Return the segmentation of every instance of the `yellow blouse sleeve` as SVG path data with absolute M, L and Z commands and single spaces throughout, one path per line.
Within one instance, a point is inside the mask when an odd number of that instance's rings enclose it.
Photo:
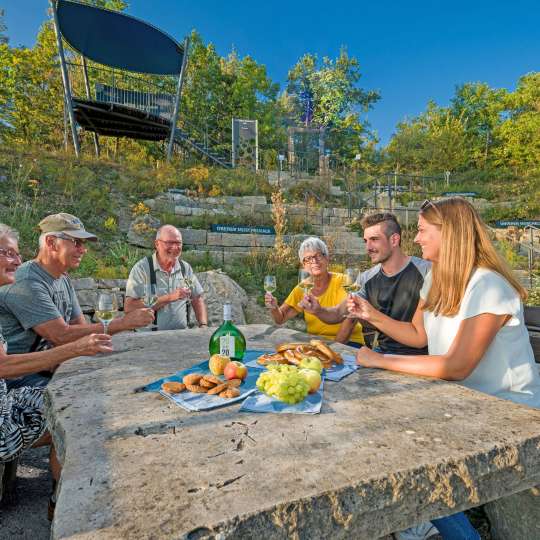
M 285 303 L 297 311 L 297 312 L 302 313 L 303 309 L 298 306 L 298 303 L 303 299 L 304 293 L 302 289 L 297 285 L 293 289 L 285 300 Z

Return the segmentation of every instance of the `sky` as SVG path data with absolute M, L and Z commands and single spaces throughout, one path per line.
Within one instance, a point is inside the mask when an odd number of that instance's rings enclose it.
M 520 76 L 540 69 L 540 0 L 499 0 L 391 1 L 339 0 L 335 1 L 277 0 L 270 2 L 207 0 L 129 0 L 128 13 L 145 20 L 170 34 L 179 41 L 193 29 L 197 30 L 206 42 L 214 43 L 219 54 L 226 55 L 234 47 L 240 56 L 249 55 L 266 66 L 270 77 L 284 88 L 288 71 L 305 52 L 336 58 L 342 45 L 347 46 L 349 54 L 359 59 L 362 75 L 360 85 L 365 89 L 378 91 L 382 96 L 366 117 L 384 145 L 388 142 L 398 122 L 415 116 L 425 110 L 428 101 L 433 100 L 443 106 L 448 104 L 458 84 L 480 81 L 495 87 L 514 89 Z M 39 26 L 47 16 L 48 0 L 0 0 L 0 9 L 5 9 L 5 21 L 11 46 L 33 46 Z

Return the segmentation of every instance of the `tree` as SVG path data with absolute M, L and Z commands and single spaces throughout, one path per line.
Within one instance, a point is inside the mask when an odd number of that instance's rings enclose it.
M 500 122 L 495 131 L 495 136 L 500 143 L 494 151 L 495 163 L 500 166 L 507 166 L 511 168 L 518 174 L 528 175 L 540 173 L 540 72 L 528 74 L 520 78 L 515 92 L 508 94 L 506 100 L 506 119 Z
M 358 152 L 364 139 L 367 136 L 369 125 L 360 119 L 360 113 L 368 111 L 379 98 L 379 94 L 374 91 L 367 91 L 359 87 L 361 75 L 359 63 L 357 59 L 348 55 L 346 48 L 342 47 L 335 61 L 325 56 L 320 63 L 315 54 L 304 54 L 288 73 L 288 83 L 284 99 L 289 115 L 294 122 L 325 128 L 328 134 L 328 146 L 343 156 L 351 157 Z
M 478 167 L 484 167 L 488 165 L 489 152 L 490 148 L 494 144 L 493 133 L 496 127 L 500 122 L 500 114 L 505 108 L 505 102 L 508 92 L 504 89 L 491 89 L 486 83 L 467 83 L 461 86 L 457 87 L 455 95 L 451 102 L 450 110 L 454 116 L 463 118 L 471 159 L 475 161 Z
M 387 148 L 387 153 L 395 170 L 420 173 L 421 172 L 439 172 L 448 170 L 454 171 L 465 166 L 468 162 L 469 156 L 467 151 L 465 125 L 462 116 L 456 118 L 449 109 L 439 107 L 433 102 L 429 102 L 427 111 L 412 120 L 398 124 L 397 131 L 391 140 Z
M 280 138 L 284 138 L 284 133 L 280 126 L 280 120 L 282 115 L 277 97 L 279 86 L 271 81 L 266 72 L 266 68 L 249 56 L 240 59 L 235 51 L 225 58 L 219 56 L 212 44 L 205 45 L 200 35 L 193 31 L 191 38 L 190 52 L 180 114 L 181 120 L 187 122 L 188 127 L 206 135 L 221 145 L 223 151 L 230 151 L 231 118 L 257 119 L 259 123 L 259 144 L 262 149 L 274 146 Z

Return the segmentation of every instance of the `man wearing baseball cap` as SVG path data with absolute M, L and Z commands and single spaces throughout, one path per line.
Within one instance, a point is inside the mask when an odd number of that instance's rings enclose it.
M 78 268 L 87 249 L 86 241 L 97 241 L 97 237 L 86 230 L 80 219 L 68 213 L 60 213 L 47 216 L 38 225 L 41 232 L 39 239 L 39 251 L 36 258 L 22 264 L 17 270 L 15 283 L 0 288 L 0 325 L 8 346 L 8 353 L 25 353 L 70 342 L 89 334 L 103 332 L 102 323 L 88 324 L 83 315 L 73 286 L 67 274 L 69 270 Z M 153 321 L 153 312 L 149 309 L 139 309 L 111 322 L 108 328 L 109 334 L 146 326 Z M 17 379 L 10 379 L 8 385 L 10 389 L 22 386 L 45 386 L 51 376 L 42 372 Z

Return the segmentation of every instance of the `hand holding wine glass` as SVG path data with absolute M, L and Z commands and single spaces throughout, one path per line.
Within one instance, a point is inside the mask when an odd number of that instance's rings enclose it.
M 359 291 L 359 285 L 357 282 L 358 273 L 358 269 L 354 268 L 347 268 L 345 271 L 342 286 L 348 295 L 348 300 L 352 299 L 352 296 Z M 354 318 L 354 315 L 349 314 L 346 318 Z
M 273 294 L 277 287 L 276 280 L 276 276 L 267 275 L 264 279 L 264 288 L 266 292 L 265 297 L 265 304 L 267 308 L 273 309 L 277 308 L 277 301 Z
M 103 292 L 99 294 L 97 302 L 96 317 L 103 325 L 103 333 L 108 334 L 108 327 L 116 315 L 118 308 L 117 299 L 115 293 Z
M 145 295 L 143 298 L 143 302 L 146 308 L 153 309 L 156 304 L 157 304 L 158 300 L 157 285 L 148 283 L 147 282 L 145 291 Z M 148 327 L 152 328 L 156 327 L 156 323 L 151 323 Z

